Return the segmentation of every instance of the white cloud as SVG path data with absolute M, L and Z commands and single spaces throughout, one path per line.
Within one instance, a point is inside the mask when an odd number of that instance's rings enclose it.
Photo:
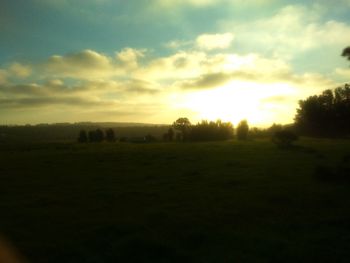
M 184 52 L 186 51 L 181 51 L 172 55 L 164 57 L 156 58 L 152 60 L 146 65 L 139 70 L 136 74 L 142 78 L 149 78 L 155 80 L 165 80 L 169 79 L 171 80 L 180 78 L 186 78 L 195 76 L 201 73 L 202 64 L 206 59 L 206 55 L 204 52 L 192 51 Z
M 290 5 L 281 9 L 273 16 L 247 23 L 227 22 L 223 22 L 223 29 L 230 29 L 234 28 L 234 31 L 237 41 L 244 43 L 253 50 L 257 50 L 268 51 L 277 57 L 282 57 L 286 59 L 290 59 L 303 52 L 314 49 L 319 49 L 328 47 L 337 48 L 343 47 L 350 43 L 350 26 L 342 22 L 333 20 L 323 21 L 323 15 L 325 11 L 324 7 L 320 5 L 314 5 L 309 8 L 301 5 Z
M 145 54 L 146 50 L 141 50 L 130 48 L 125 48 L 121 51 L 116 53 L 116 57 L 118 61 L 119 60 L 124 67 L 133 68 L 137 68 L 138 66 L 138 59 L 144 57 L 144 52 Z
M 173 49 L 177 49 L 182 48 L 188 46 L 190 46 L 194 43 L 191 41 L 177 40 L 174 40 L 170 41 L 164 44 L 165 47 Z
M 232 33 L 225 33 L 223 34 L 204 34 L 197 37 L 196 42 L 197 46 L 202 49 L 208 50 L 219 49 L 225 49 L 229 47 L 234 39 L 234 37 Z

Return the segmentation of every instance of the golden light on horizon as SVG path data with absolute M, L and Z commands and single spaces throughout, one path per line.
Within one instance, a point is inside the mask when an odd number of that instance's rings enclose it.
M 211 120 L 215 120 L 219 119 L 231 122 L 235 125 L 243 119 L 247 119 L 250 124 L 254 126 L 267 126 L 275 122 L 286 123 L 290 122 L 292 117 L 290 110 L 296 106 L 284 101 L 280 103 L 273 101 L 273 98 L 287 98 L 295 94 L 296 90 L 291 86 L 287 84 L 264 84 L 251 82 L 233 81 L 225 85 L 215 89 L 195 91 L 188 93 L 183 100 L 182 106 L 192 110 L 198 114 L 194 117 L 198 121 L 204 119 Z

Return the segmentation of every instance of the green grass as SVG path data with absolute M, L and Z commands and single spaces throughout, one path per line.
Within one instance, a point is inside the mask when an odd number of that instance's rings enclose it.
M 7 146 L 0 150 L 0 233 L 14 244 L 30 262 L 248 262 L 347 262 L 350 257 L 350 184 L 342 182 L 325 182 L 317 179 L 314 175 L 315 168 L 320 165 L 336 166 L 344 155 L 350 152 L 350 141 L 338 140 L 302 139 L 295 148 L 283 150 L 264 140 L 241 142 L 130 144 L 42 144 Z

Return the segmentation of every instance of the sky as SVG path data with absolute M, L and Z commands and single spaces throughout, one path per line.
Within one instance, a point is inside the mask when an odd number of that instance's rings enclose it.
M 350 62 L 340 56 L 343 49 L 350 45 L 350 0 L 329 1 L 325 0 L 302 1 L 279 0 L 22 0 L 1 0 L 0 8 L 0 125 L 93 121 L 110 122 L 132 122 L 169 124 L 181 117 L 188 117 L 193 124 L 203 119 L 230 121 L 234 124 L 245 118 L 252 125 L 265 127 L 275 123 L 287 124 L 293 121 L 299 101 L 324 90 L 341 86 L 350 80 Z

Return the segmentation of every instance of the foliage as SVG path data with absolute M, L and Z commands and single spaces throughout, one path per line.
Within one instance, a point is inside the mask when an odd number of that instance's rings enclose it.
M 233 125 L 229 122 L 222 122 L 221 120 L 217 120 L 216 122 L 203 120 L 203 121 L 191 127 L 190 135 L 189 139 L 192 141 L 206 141 L 221 140 L 225 140 L 232 139 L 233 137 L 234 130 Z
M 111 128 L 110 128 L 106 130 L 106 135 L 105 137 L 106 141 L 111 142 L 115 142 L 116 140 L 116 138 L 114 130 Z
M 348 60 L 350 60 L 350 46 L 348 47 L 347 47 L 343 50 L 342 55 L 342 56 L 347 57 Z
M 191 125 L 190 121 L 186 118 L 178 118 L 173 124 L 174 129 L 178 130 L 180 132 L 175 133 L 175 139 L 178 141 L 206 141 L 223 140 L 227 140 L 233 138 L 234 130 L 233 125 L 229 122 L 223 122 L 220 120 L 215 121 L 211 121 L 203 120 L 195 125 Z M 174 134 L 173 130 L 170 127 L 169 132 L 163 135 L 164 140 L 170 140 L 173 138 Z
M 78 140 L 79 143 L 84 143 L 88 142 L 88 138 L 87 133 L 85 130 L 81 130 L 79 133 Z
M 101 129 L 97 129 L 93 131 L 89 131 L 88 134 L 89 142 L 102 142 L 104 139 L 104 134 L 102 130 Z
M 236 131 L 237 139 L 242 140 L 246 140 L 248 138 L 249 126 L 247 120 L 242 120 L 238 125 Z
M 348 135 L 350 132 L 350 88 L 349 84 L 345 84 L 345 86 L 337 88 L 334 90 L 326 90 L 320 95 L 309 96 L 306 100 L 299 101 L 299 107 L 295 119 L 296 126 L 301 133 L 309 135 L 322 135 L 331 136 Z
M 191 128 L 191 124 L 188 118 L 184 117 L 177 119 L 173 124 L 173 128 L 181 132 L 181 137 L 183 141 L 184 141 L 188 140 L 189 136 L 190 128 Z
M 174 137 L 174 132 L 173 128 L 170 127 L 167 132 L 163 134 L 163 140 L 166 141 L 173 141 Z
M 145 136 L 144 139 L 145 142 L 156 142 L 157 140 L 157 138 L 150 134 L 149 134 Z
M 280 130 L 275 132 L 272 138 L 272 141 L 278 146 L 283 148 L 290 147 L 294 141 L 298 140 L 298 136 L 294 133 L 292 131 L 286 130 Z

